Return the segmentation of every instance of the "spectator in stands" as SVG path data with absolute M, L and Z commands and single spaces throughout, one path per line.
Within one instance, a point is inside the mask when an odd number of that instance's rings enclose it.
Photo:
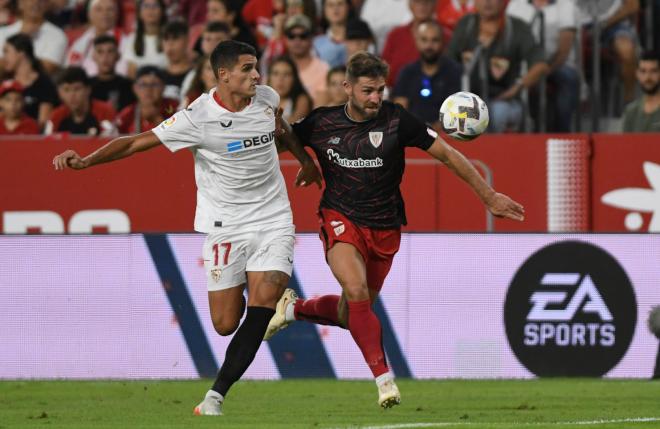
M 268 74 L 268 85 L 275 89 L 280 96 L 280 106 L 283 111 L 282 117 L 290 123 L 295 122 L 307 116 L 312 109 L 313 105 L 313 101 L 307 92 L 306 92 L 298 74 L 294 63 L 288 56 L 282 56 L 275 59 L 271 64 Z
M 0 135 L 39 134 L 39 127 L 36 121 L 24 113 L 24 107 L 23 88 L 17 81 L 11 80 L 5 80 L 0 86 L 0 107 L 2 111 L 2 116 L 0 116 Z
M 201 76 L 200 71 L 204 66 L 204 62 L 208 63 L 209 59 L 211 53 L 218 43 L 226 40 L 230 40 L 229 32 L 229 28 L 225 23 L 217 21 L 213 21 L 206 24 L 206 26 L 199 41 L 199 55 L 195 62 L 195 65 L 191 71 L 187 73 L 181 85 L 180 96 L 180 102 L 182 107 L 186 106 L 200 95 L 202 91 L 198 92 L 192 88 L 193 82 L 197 78 L 197 88 L 199 88 Z M 192 99 L 190 96 L 191 91 L 195 95 Z M 197 45 L 195 49 L 197 52 Z
M 109 102 L 117 112 L 135 101 L 135 97 L 132 90 L 132 81 L 116 73 L 116 65 L 119 59 L 118 45 L 116 39 L 112 36 L 107 34 L 98 36 L 93 40 L 93 53 L 92 57 L 95 63 L 95 67 L 98 71 L 96 75 L 90 79 L 91 91 L 91 95 L 93 99 Z
M 488 102 L 490 117 L 490 131 L 497 132 L 519 129 L 523 116 L 523 107 L 519 97 L 521 89 L 533 87 L 549 68 L 544 61 L 542 49 L 535 41 L 528 24 L 516 18 L 504 15 L 504 0 L 475 0 L 477 13 L 464 16 L 457 24 L 446 54 L 454 60 L 462 61 L 465 68 L 479 48 L 480 54 L 470 76 L 470 91 L 479 95 Z M 529 71 L 521 77 L 521 65 L 524 60 L 527 64 Z M 480 79 L 480 68 L 484 72 L 485 82 Z
M 206 23 L 206 2 L 197 0 L 180 0 L 177 2 L 177 7 L 176 16 L 182 17 L 189 26 L 193 26 Z
M 163 97 L 178 100 L 181 98 L 182 94 L 181 90 L 183 82 L 188 73 L 192 71 L 193 65 L 187 50 L 188 42 L 188 26 L 182 21 L 171 21 L 163 29 L 162 39 L 163 49 L 167 59 L 167 66 L 164 72 L 164 79 L 165 87 Z
M 320 105 L 325 106 L 335 106 L 345 104 L 349 100 L 343 85 L 346 78 L 346 66 L 337 66 L 329 70 L 326 78 L 327 88 L 325 95 Z
M 162 68 L 166 67 L 167 61 L 162 49 L 161 33 L 166 21 L 165 5 L 164 0 L 137 0 L 137 22 L 135 32 L 130 34 L 124 38 L 120 47 L 122 59 L 127 62 L 127 76 L 132 79 L 135 78 L 137 69 L 146 65 L 151 65 Z
M 377 48 L 380 54 L 385 44 L 386 38 L 392 29 L 403 25 L 409 22 L 413 19 L 409 5 L 409 0 L 366 0 L 361 9 L 360 18 L 369 24 L 374 34 Z
M 206 22 L 218 21 L 225 23 L 229 28 L 231 39 L 243 42 L 255 47 L 259 52 L 259 47 L 256 39 L 249 27 L 245 24 L 240 13 L 242 4 L 242 0 L 207 0 L 207 7 Z M 190 35 L 192 46 L 196 43 L 203 31 L 205 25 L 198 25 L 191 28 Z
M 466 14 L 475 12 L 475 0 L 438 0 L 437 4 L 436 13 L 437 19 L 445 31 L 449 30 L 451 32 L 455 27 L 458 21 Z
M 4 26 L 9 25 L 15 22 L 16 18 L 16 4 L 15 0 L 0 0 L 0 26 Z
M 197 98 L 204 93 L 206 93 L 216 86 L 216 80 L 209 60 L 209 56 L 199 57 L 196 67 L 194 71 L 193 78 L 189 87 L 182 99 L 179 108 L 181 109 L 186 107 Z
M 127 107 L 119 113 L 117 120 L 117 126 L 121 134 L 137 134 L 151 129 L 168 117 L 175 113 L 179 104 L 177 100 L 167 99 L 163 98 L 164 84 L 164 78 L 162 70 L 154 66 L 144 66 L 139 69 L 137 73 L 134 85 L 134 91 L 137 98 L 137 102 Z
M 660 54 L 657 52 L 647 51 L 640 56 L 637 71 L 637 78 L 639 85 L 643 92 L 643 96 L 634 101 L 627 106 L 624 112 L 623 119 L 623 132 L 660 132 Z
M 387 84 L 390 88 L 394 86 L 400 70 L 404 65 L 417 60 L 419 55 L 416 48 L 414 35 L 417 27 L 420 23 L 425 22 L 433 18 L 435 13 L 435 0 L 409 0 L 409 6 L 413 16 L 412 21 L 405 25 L 394 28 L 388 35 L 382 53 L 382 58 L 390 65 L 390 72 L 388 77 Z
M 63 70 L 58 76 L 56 81 L 59 95 L 63 104 L 54 110 L 45 128 L 45 134 L 62 133 L 78 134 L 92 136 L 104 136 L 115 135 L 117 131 L 113 123 L 116 113 L 109 103 L 91 98 L 91 89 L 89 79 L 83 68 L 76 66 L 70 66 Z
M 15 34 L 7 39 L 2 49 L 5 71 L 22 86 L 26 113 L 38 122 L 39 126 L 43 127 L 48 119 L 55 105 L 59 103 L 56 89 L 52 82 L 43 69 L 41 62 L 36 59 L 33 52 L 33 47 L 31 37 L 25 34 Z
M 416 32 L 416 44 L 420 59 L 403 67 L 400 73 L 392 93 L 394 102 L 399 103 L 419 119 L 440 131 L 439 117 L 438 113 L 441 105 L 448 96 L 460 91 L 462 67 L 458 62 L 442 54 L 443 46 L 442 38 L 443 32 L 442 27 L 435 21 L 430 21 L 418 25 Z
M 346 27 L 351 11 L 351 6 L 348 0 L 323 0 L 323 19 L 321 25 L 325 33 L 315 37 L 313 42 L 314 48 L 319 58 L 327 63 L 331 67 L 337 66 L 345 64 L 347 59 L 346 49 L 344 42 L 346 39 Z
M 212 21 L 207 23 L 201 36 L 200 49 L 201 54 L 205 56 L 209 56 L 213 50 L 220 42 L 231 39 L 230 34 L 230 29 L 225 23 L 217 21 Z
M 326 76 L 329 69 L 328 64 L 314 55 L 312 43 L 312 24 L 309 19 L 304 15 L 296 15 L 287 19 L 285 26 L 286 44 L 289 55 L 296 65 L 301 80 L 306 90 L 311 96 L 314 101 L 315 106 L 319 104 L 326 89 Z
M 605 47 L 611 47 L 616 55 L 621 65 L 620 71 L 623 82 L 623 94 L 624 102 L 629 102 L 634 99 L 636 86 L 637 48 L 637 36 L 634 22 L 639 11 L 640 0 L 616 0 L 607 2 L 600 0 L 600 4 L 597 4 L 596 10 L 601 10 L 601 5 L 612 6 L 606 9 L 598 17 L 601 27 L 601 41 Z M 593 19 L 591 15 L 594 3 L 581 0 L 576 3 L 580 9 L 582 22 L 587 24 L 587 29 L 591 26 Z
M 571 128 L 573 115 L 576 110 L 579 100 L 579 90 L 580 78 L 576 64 L 575 39 L 578 22 L 578 11 L 572 0 L 511 0 L 507 7 L 507 14 L 525 21 L 530 27 L 540 44 L 540 21 L 537 17 L 537 13 L 543 13 L 544 35 L 544 51 L 546 60 L 549 66 L 547 97 L 550 115 L 547 130 L 553 132 L 569 132 Z
M 46 0 L 18 0 L 18 9 L 21 15 L 21 19 L 10 25 L 0 28 L 0 46 L 3 46 L 8 38 L 19 33 L 25 34 L 31 37 L 34 49 L 33 50 L 35 55 L 40 61 L 47 73 L 53 73 L 64 64 L 65 55 L 68 42 L 65 33 L 59 28 L 45 20 L 46 4 Z
M 290 16 L 301 14 L 307 15 L 314 24 L 317 18 L 317 6 L 315 0 L 248 0 L 241 11 L 244 21 L 254 31 L 261 49 L 265 50 L 269 41 L 283 37 L 283 29 L 286 19 Z M 283 50 L 272 53 L 271 58 L 281 55 L 285 52 Z
M 96 37 L 102 35 L 108 35 L 115 38 L 118 43 L 121 41 L 122 35 L 121 29 L 117 28 L 118 6 L 116 0 L 91 0 L 88 4 L 88 12 L 89 28 L 79 37 L 74 41 L 68 52 L 66 62 L 67 65 L 78 65 L 82 67 L 89 76 L 95 76 L 98 72 L 97 65 L 93 58 L 94 50 L 93 42 Z M 126 74 L 126 66 L 124 62 L 119 63 L 117 73 Z
M 375 54 L 376 50 L 375 40 L 372 32 L 368 24 L 360 19 L 354 18 L 349 20 L 346 27 L 346 33 L 345 42 L 347 58 L 349 58 L 354 54 L 360 51 L 366 51 Z

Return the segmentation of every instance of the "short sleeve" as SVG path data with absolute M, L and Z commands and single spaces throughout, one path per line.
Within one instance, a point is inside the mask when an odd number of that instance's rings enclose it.
M 266 85 L 260 86 L 263 90 L 263 95 L 268 105 L 270 105 L 275 111 L 279 107 L 280 101 L 280 97 L 278 93 L 274 89 Z
M 151 130 L 168 149 L 175 152 L 181 149 L 193 147 L 199 145 L 202 139 L 202 135 L 201 128 L 194 124 L 189 115 L 185 109 L 178 112 L 155 127 Z
M 578 26 L 578 18 L 579 12 L 577 8 L 573 2 L 569 0 L 560 0 L 557 5 L 559 10 L 558 14 L 559 18 L 559 30 L 564 30 L 571 29 L 575 30 Z
M 399 141 L 400 144 L 405 147 L 417 147 L 425 151 L 429 149 L 437 137 L 437 133 L 406 110 L 399 106 L 400 118 L 398 131 Z
M 309 140 L 313 131 L 315 123 L 316 116 L 316 110 L 314 110 L 306 117 L 301 119 L 292 125 L 293 131 L 296 136 L 304 146 L 309 146 Z

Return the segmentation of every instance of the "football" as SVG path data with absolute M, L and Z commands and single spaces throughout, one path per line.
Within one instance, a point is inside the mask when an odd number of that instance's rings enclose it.
M 454 139 L 461 141 L 466 141 L 474 139 L 483 133 L 489 125 L 489 113 L 486 103 L 478 96 L 470 92 L 457 92 L 446 99 L 441 106 L 439 114 L 439 120 L 444 132 Z

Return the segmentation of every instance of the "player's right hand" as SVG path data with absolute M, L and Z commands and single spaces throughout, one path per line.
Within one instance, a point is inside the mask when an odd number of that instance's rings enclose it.
M 82 158 L 73 150 L 67 150 L 53 158 L 53 163 L 55 170 L 63 170 L 67 168 L 78 169 L 83 169 L 88 166 L 87 162 Z

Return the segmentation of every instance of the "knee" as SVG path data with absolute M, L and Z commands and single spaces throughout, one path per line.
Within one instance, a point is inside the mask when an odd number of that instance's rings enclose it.
M 343 282 L 341 286 L 348 301 L 362 301 L 370 299 L 368 288 L 366 283 L 357 281 L 359 282 Z
M 213 320 L 213 325 L 216 332 L 221 336 L 228 336 L 234 333 L 237 329 L 239 325 L 239 321 L 237 319 L 236 321 L 232 320 L 221 319 L 219 320 Z

